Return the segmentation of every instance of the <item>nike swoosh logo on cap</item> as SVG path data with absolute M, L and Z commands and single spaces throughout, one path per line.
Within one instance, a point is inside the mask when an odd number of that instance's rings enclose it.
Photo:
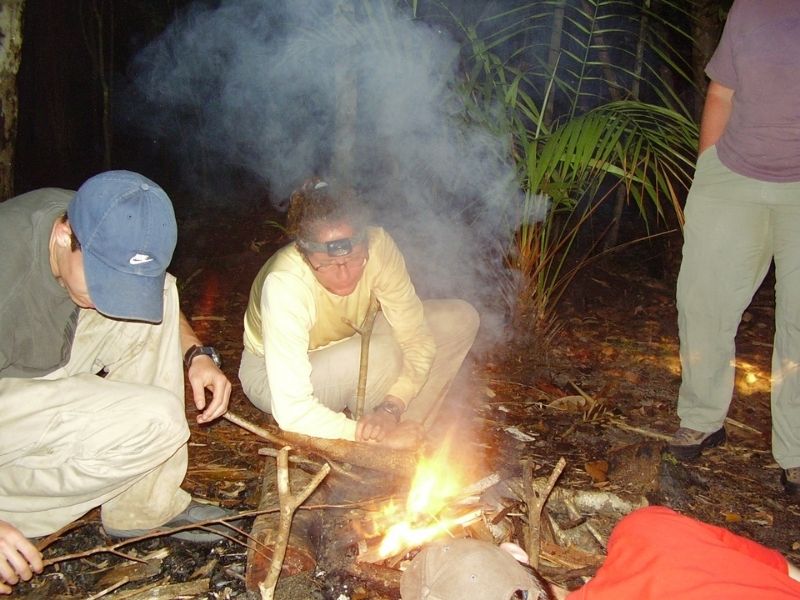
M 129 259 L 129 264 L 134 265 L 144 264 L 145 263 L 151 262 L 154 260 L 150 256 L 142 254 L 136 254 Z

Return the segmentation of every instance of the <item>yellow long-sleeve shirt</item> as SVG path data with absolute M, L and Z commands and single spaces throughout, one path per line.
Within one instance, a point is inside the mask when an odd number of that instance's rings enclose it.
M 369 259 L 354 291 L 345 297 L 332 294 L 321 285 L 293 243 L 276 252 L 261 269 L 253 282 L 244 321 L 244 346 L 250 352 L 265 359 L 273 415 L 282 429 L 325 438 L 355 439 L 355 421 L 322 405 L 315 396 L 311 381 L 309 353 L 356 335 L 346 322 L 361 323 L 366 315 L 370 293 L 374 293 L 402 351 L 403 365 L 400 376 L 387 392 L 409 404 L 426 381 L 435 353 L 433 336 L 424 321 L 422 304 L 412 284 L 401 253 L 388 233 L 381 228 L 369 227 L 368 232 Z

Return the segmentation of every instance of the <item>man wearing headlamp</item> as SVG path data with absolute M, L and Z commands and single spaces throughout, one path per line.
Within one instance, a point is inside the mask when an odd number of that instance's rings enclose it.
M 352 191 L 313 178 L 292 194 L 287 227 L 296 240 L 275 253 L 260 270 L 252 286 L 244 323 L 244 349 L 239 374 L 245 394 L 257 407 L 272 414 L 282 429 L 317 437 L 376 442 L 400 449 L 418 445 L 424 428 L 430 426 L 449 387 L 474 340 L 480 320 L 472 305 L 457 299 L 420 301 L 399 250 L 385 229 L 368 226 Z M 354 415 L 362 342 L 351 324 L 362 324 L 373 296 L 381 305 L 370 339 L 364 415 L 355 421 L 343 411 Z

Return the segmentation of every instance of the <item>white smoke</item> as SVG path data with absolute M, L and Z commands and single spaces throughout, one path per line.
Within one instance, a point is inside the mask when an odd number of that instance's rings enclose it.
M 503 247 L 510 233 L 509 216 L 521 202 L 506 140 L 466 122 L 459 92 L 459 45 L 454 39 L 384 2 L 351 3 L 347 0 L 224 0 L 214 7 L 198 3 L 180 16 L 136 58 L 134 78 L 145 112 L 136 121 L 152 135 L 160 135 L 182 161 L 190 179 L 209 186 L 208 170 L 223 167 L 246 171 L 252 179 L 268 185 L 276 202 L 286 198 L 290 190 L 311 174 L 330 175 L 336 148 L 347 148 L 350 182 L 370 199 L 378 221 L 394 235 L 405 255 L 417 289 L 423 297 L 464 297 L 477 305 L 487 330 L 500 332 L 503 306 L 498 278 Z M 353 102 L 350 129 L 337 124 L 337 109 L 341 117 L 343 103 Z M 237 191 L 228 187 L 232 201 Z

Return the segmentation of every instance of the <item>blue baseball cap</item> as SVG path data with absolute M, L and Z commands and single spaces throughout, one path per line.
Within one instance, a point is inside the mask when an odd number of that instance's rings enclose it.
M 67 211 L 69 223 L 81 246 L 85 276 L 90 297 L 98 312 L 112 318 L 159 323 L 163 317 L 163 289 L 166 270 L 171 260 L 177 241 L 177 227 L 171 201 L 163 189 L 151 180 L 134 172 L 120 170 L 101 173 L 87 180 L 78 190 L 68 206 Z

